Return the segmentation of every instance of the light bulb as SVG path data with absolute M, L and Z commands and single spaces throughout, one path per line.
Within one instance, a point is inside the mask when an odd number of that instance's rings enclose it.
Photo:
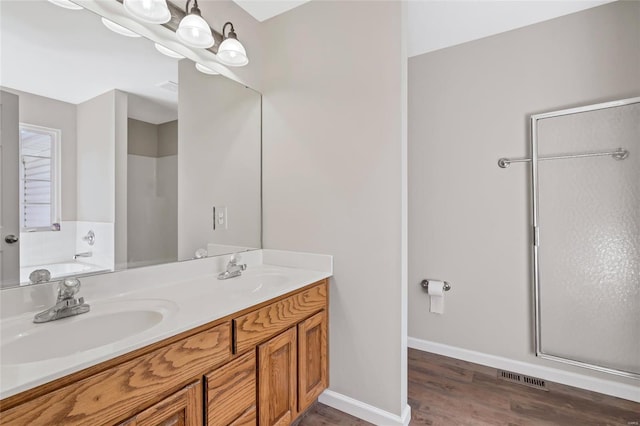
M 163 24 L 167 22 L 171 19 L 171 14 L 167 5 L 166 0 L 123 0 L 124 7 L 127 12 L 139 20 L 149 23 L 156 24 Z
M 226 65 L 231 66 L 242 66 L 247 65 L 249 61 L 243 46 L 236 38 L 231 38 L 229 37 L 224 40 L 219 47 L 217 55 L 220 61 Z
M 182 19 L 176 32 L 177 37 L 184 43 L 189 46 L 199 48 L 208 48 L 214 45 L 215 41 L 210 28 L 206 21 L 200 16 L 194 13 L 191 13 Z

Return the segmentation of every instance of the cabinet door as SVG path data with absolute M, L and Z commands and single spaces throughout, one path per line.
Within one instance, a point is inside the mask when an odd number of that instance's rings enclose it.
M 297 397 L 297 344 L 296 327 L 293 327 L 259 346 L 259 357 L 258 361 L 259 369 L 258 383 L 259 387 L 259 426 L 289 425 L 296 415 Z
M 205 375 L 206 387 L 206 395 L 205 399 L 207 406 L 206 410 L 207 414 L 206 422 L 207 426 L 225 426 L 237 423 L 233 422 L 242 417 L 246 419 L 250 416 L 249 412 L 253 411 L 253 418 L 255 423 L 256 389 L 256 352 L 254 350 Z M 243 424 L 251 424 L 245 419 Z
M 328 385 L 327 378 L 327 354 L 327 318 L 325 310 L 302 322 L 298 326 L 298 360 L 299 412 L 304 411 L 310 404 L 314 402 L 317 398 Z
M 202 425 L 202 389 L 201 382 L 198 381 L 179 391 L 140 413 L 131 419 L 123 423 L 122 426 L 198 426 Z
M 232 423 L 228 426 L 256 426 L 257 422 L 256 414 L 256 410 L 255 405 L 248 410 L 244 413 Z

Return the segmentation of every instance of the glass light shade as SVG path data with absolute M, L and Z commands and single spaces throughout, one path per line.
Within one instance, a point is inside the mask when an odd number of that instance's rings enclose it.
M 226 38 L 219 46 L 217 55 L 220 61 L 229 66 L 243 66 L 249 63 L 245 48 L 243 46 L 236 38 Z
M 144 22 L 155 24 L 163 24 L 167 22 L 171 19 L 171 14 L 167 5 L 166 0 L 124 0 L 123 3 L 125 10 L 134 17 Z
M 182 59 L 185 57 L 184 56 L 178 53 L 173 50 L 166 47 L 160 44 L 156 43 L 155 44 L 155 48 L 161 53 L 169 57 L 177 59 Z
M 219 75 L 219 72 L 216 71 L 210 68 L 200 64 L 201 63 L 196 63 L 195 66 L 196 69 L 201 72 L 205 74 L 212 75 Z
M 47 0 L 51 3 L 64 8 L 74 10 L 79 10 L 83 9 L 83 7 L 72 2 L 68 0 Z
M 101 20 L 104 25 L 109 29 L 114 32 L 121 35 L 128 37 L 137 38 L 142 36 L 118 24 L 103 17 Z
M 176 32 L 178 38 L 184 43 L 189 46 L 199 48 L 208 48 L 214 45 L 215 41 L 210 28 L 206 21 L 200 16 L 196 14 L 189 14 L 182 19 Z

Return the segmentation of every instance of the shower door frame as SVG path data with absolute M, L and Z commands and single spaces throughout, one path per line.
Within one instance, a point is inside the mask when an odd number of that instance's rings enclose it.
M 626 99 L 543 113 L 530 116 L 531 169 L 532 199 L 532 249 L 533 255 L 532 259 L 533 267 L 534 298 L 535 350 L 536 356 L 541 358 L 612 374 L 636 379 L 640 378 L 640 374 L 601 366 L 577 360 L 549 354 L 542 351 L 542 345 L 541 335 L 540 287 L 539 260 L 540 233 L 538 210 L 538 158 L 537 124 L 539 120 L 549 118 L 618 107 L 640 103 L 640 97 Z

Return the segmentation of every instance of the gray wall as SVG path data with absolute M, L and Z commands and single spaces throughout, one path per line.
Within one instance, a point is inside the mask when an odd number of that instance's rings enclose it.
M 61 130 L 61 217 L 61 221 L 76 221 L 76 144 L 77 134 L 76 105 L 12 89 L 5 89 L 19 96 L 19 119 L 21 123 L 37 125 Z
M 158 125 L 158 149 L 157 156 L 160 157 L 177 155 L 178 145 L 178 120 L 174 120 L 169 122 L 163 123 Z
M 127 109 L 127 99 L 126 94 L 117 90 L 112 90 L 77 105 L 77 221 L 114 223 L 115 268 L 118 269 L 126 267 L 127 255 Z
M 640 95 L 640 2 L 617 2 L 520 29 L 411 58 L 409 67 L 409 336 L 479 352 L 623 382 L 623 379 L 538 359 L 533 355 L 532 290 L 530 266 L 530 213 L 528 167 L 517 163 L 505 170 L 496 167 L 497 158 L 528 156 L 528 118 L 531 114 Z M 424 276 L 451 280 L 453 291 L 446 295 L 445 315 L 428 314 L 428 299 L 416 285 Z
M 263 95 L 264 243 L 267 248 L 326 253 L 334 256 L 334 275 L 330 289 L 330 389 L 398 416 L 406 406 L 406 357 L 403 349 L 401 260 L 402 136 L 403 51 L 403 6 L 398 2 L 351 2 L 313 1 L 265 22 L 264 35 L 269 57 L 265 64 L 265 79 Z
M 115 148 L 114 152 L 115 164 L 115 223 L 114 227 L 115 265 L 116 269 L 127 268 L 127 234 L 128 230 L 127 217 L 127 181 L 128 171 L 127 166 L 128 136 L 127 137 L 128 104 L 127 93 L 118 90 L 114 90 L 114 139 Z
M 128 154 L 150 157 L 158 157 L 158 126 L 154 124 L 131 118 L 128 118 L 127 124 L 128 134 Z
M 77 105 L 78 119 L 77 168 L 78 220 L 94 222 L 114 222 L 115 218 L 115 91 L 110 91 Z
M 127 262 L 129 267 L 177 261 L 177 157 L 178 131 L 177 120 L 161 124 L 153 124 L 130 118 L 128 122 L 127 212 Z
M 261 246 L 261 207 L 260 203 L 261 179 L 260 161 L 261 149 L 261 125 L 260 94 L 224 77 L 203 74 L 195 69 L 193 62 L 184 59 L 179 65 L 180 89 L 179 93 L 178 162 L 178 259 L 190 259 L 198 248 L 206 248 L 209 243 L 257 248 Z M 228 228 L 212 230 L 212 210 L 214 206 L 226 206 L 228 215 Z

